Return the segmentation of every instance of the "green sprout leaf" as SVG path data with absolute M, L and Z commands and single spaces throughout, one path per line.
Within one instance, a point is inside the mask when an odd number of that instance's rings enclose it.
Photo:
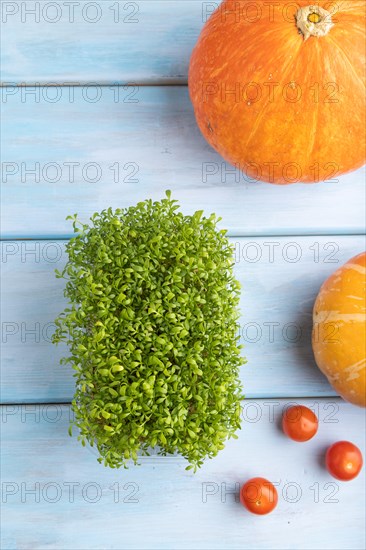
M 69 428 L 77 427 L 82 446 L 88 443 L 98 449 L 100 463 L 112 468 L 127 467 L 129 461 L 137 462 L 139 456 L 148 454 L 156 446 L 160 454 L 180 453 L 187 459 L 194 473 L 204 460 L 215 456 L 240 427 L 242 388 L 239 377 L 240 368 L 245 361 L 240 352 L 237 323 L 240 287 L 233 274 L 233 250 L 223 231 L 217 228 L 218 219 L 213 213 L 207 218 L 201 210 L 190 216 L 182 214 L 176 201 L 171 199 L 171 191 L 166 191 L 166 197 L 159 201 L 147 200 L 127 209 L 105 210 L 92 216 L 90 225 L 79 222 L 77 215 L 69 216 L 74 228 L 75 235 L 66 246 L 68 261 L 62 272 L 56 271 L 56 277 L 65 279 L 65 294 L 70 304 L 55 321 L 54 344 L 65 340 L 71 353 L 60 362 L 71 365 L 75 372 L 76 388 L 72 407 L 75 416 Z

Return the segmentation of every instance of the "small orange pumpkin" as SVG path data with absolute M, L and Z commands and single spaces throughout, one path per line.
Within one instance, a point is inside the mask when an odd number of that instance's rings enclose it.
M 317 0 L 316 5 L 307 0 L 269 2 L 265 0 L 224 0 L 205 25 L 192 54 L 189 71 L 189 89 L 198 125 L 208 142 L 229 162 L 253 179 L 278 184 L 332 180 L 341 174 L 357 169 L 365 163 L 365 5 L 365 0 Z
M 313 350 L 318 367 L 327 377 L 330 383 L 339 394 L 346 400 L 356 405 L 366 407 L 366 252 L 351 259 L 328 278 L 322 286 L 315 302 L 313 314 Z

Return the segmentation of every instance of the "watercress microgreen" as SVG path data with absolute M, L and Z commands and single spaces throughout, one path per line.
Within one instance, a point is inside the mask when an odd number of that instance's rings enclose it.
M 138 455 L 148 454 L 150 449 L 157 446 L 159 454 L 181 453 L 190 462 L 189 469 L 200 467 L 204 459 L 214 457 L 240 426 L 242 388 L 239 378 L 239 368 L 244 363 L 238 343 L 238 318 L 239 284 L 233 276 L 233 251 L 224 231 L 217 228 L 218 219 L 214 214 L 204 218 L 202 210 L 190 215 L 183 215 L 168 191 L 162 201 L 147 200 L 127 209 L 105 210 L 92 216 L 89 224 L 80 223 L 76 214 L 70 217 L 76 234 L 67 244 L 68 262 L 63 270 L 55 275 L 66 279 L 65 295 L 70 304 L 57 318 L 53 342 L 67 341 L 70 353 L 61 363 L 70 363 L 75 371 L 76 390 L 72 406 L 74 413 L 73 425 L 78 428 L 80 441 L 98 447 L 100 462 L 113 468 L 127 466 L 129 459 L 138 462 Z

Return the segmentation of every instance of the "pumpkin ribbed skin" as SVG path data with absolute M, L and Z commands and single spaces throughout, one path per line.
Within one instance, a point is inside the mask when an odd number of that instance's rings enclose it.
M 228 161 L 253 179 L 278 184 L 301 182 L 307 183 L 335 179 L 341 174 L 357 169 L 365 163 L 365 22 L 365 0 L 343 0 L 339 2 L 317 0 L 316 4 L 331 11 L 337 9 L 332 18 L 334 25 L 325 36 L 304 38 L 297 27 L 296 18 L 297 9 L 312 5 L 311 0 L 269 2 L 265 0 L 224 0 L 205 25 L 192 54 L 189 72 L 189 89 L 198 125 L 208 142 Z
M 320 369 L 327 377 L 334 389 L 346 400 L 354 404 L 365 407 L 366 403 L 366 252 L 351 259 L 326 280 L 320 290 L 314 306 L 313 317 L 313 348 L 316 361 Z

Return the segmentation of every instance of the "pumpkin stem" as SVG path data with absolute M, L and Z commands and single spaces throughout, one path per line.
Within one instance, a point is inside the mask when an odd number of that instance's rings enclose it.
M 298 29 L 303 35 L 305 41 L 311 36 L 319 37 L 326 35 L 335 24 L 332 22 L 331 13 L 317 5 L 311 5 L 299 9 L 296 13 L 296 21 Z

